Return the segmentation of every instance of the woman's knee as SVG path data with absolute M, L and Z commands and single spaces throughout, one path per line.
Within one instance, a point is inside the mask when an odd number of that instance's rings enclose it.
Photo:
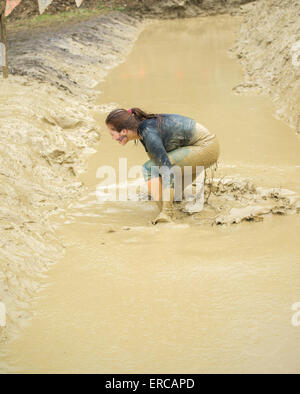
M 216 163 L 217 163 L 220 155 L 220 147 L 219 143 L 217 139 L 215 139 L 211 145 L 209 147 L 206 153 L 206 162 L 204 166 L 206 168 L 207 168 Z
M 170 152 L 168 152 L 169 159 L 172 165 L 183 166 L 188 161 L 191 154 L 191 150 L 189 146 L 185 146 L 187 147 L 182 147 L 177 149 Z

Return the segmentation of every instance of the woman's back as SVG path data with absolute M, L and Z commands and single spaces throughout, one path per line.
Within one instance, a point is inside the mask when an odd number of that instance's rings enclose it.
M 171 151 L 180 147 L 192 145 L 199 140 L 209 140 L 214 137 L 208 130 L 199 124 L 194 119 L 178 114 L 160 114 L 160 119 L 154 118 L 147 119 L 141 122 L 138 128 L 138 132 L 142 139 L 141 141 L 148 152 L 152 147 L 157 144 L 157 148 L 162 143 L 167 152 Z

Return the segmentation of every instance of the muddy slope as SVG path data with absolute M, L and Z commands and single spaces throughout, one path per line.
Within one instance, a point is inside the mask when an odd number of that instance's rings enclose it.
M 33 79 L 43 82 L 47 82 L 70 93 L 89 96 L 93 94 L 92 88 L 105 76 L 106 72 L 115 62 L 122 53 L 126 53 L 128 44 L 136 30 L 137 22 L 134 18 L 120 13 L 115 13 L 108 16 L 97 17 L 93 19 L 61 28 L 57 31 L 46 30 L 32 33 L 22 31 L 9 36 L 8 45 L 9 70 L 12 75 L 28 76 Z
M 58 32 L 39 32 L 34 35 L 26 34 L 11 36 L 9 42 L 10 76 L 7 80 L 0 79 L 0 114 L 1 118 L 0 139 L 0 300 L 5 303 L 7 311 L 7 329 L 0 328 L 0 342 L 18 330 L 18 326 L 30 316 L 30 304 L 41 285 L 41 281 L 48 269 L 49 265 L 56 261 L 64 251 L 64 247 L 56 236 L 56 218 L 63 214 L 64 207 L 81 193 L 82 187 L 76 176 L 84 170 L 87 155 L 91 152 L 91 147 L 100 139 L 100 128 L 89 113 L 93 107 L 93 93 L 92 88 L 100 79 L 104 78 L 109 69 L 121 62 L 130 50 L 141 28 L 141 24 L 135 19 L 118 13 L 114 13 L 104 17 L 98 17 L 83 24 L 72 25 Z
M 262 0 L 245 7 L 247 11 L 238 37 L 238 44 L 235 49 L 238 57 L 244 66 L 246 73 L 246 83 L 236 88 L 237 93 L 251 89 L 258 90 L 271 96 L 277 107 L 276 115 L 290 124 L 300 134 L 300 64 L 299 60 L 300 50 L 300 2 L 296 0 Z
M 168 0 L 164 1 L 150 0 L 128 0 L 128 8 L 131 12 L 135 12 L 140 15 L 144 15 L 162 18 L 172 18 L 193 17 L 199 15 L 210 15 L 219 14 L 238 11 L 240 5 L 242 5 L 253 1 L 255 0 Z
M 131 14 L 137 14 L 145 17 L 173 18 L 182 17 L 190 17 L 199 15 L 216 14 L 230 12 L 234 12 L 238 9 L 240 5 L 251 2 L 256 0 L 167 0 L 163 1 L 153 0 L 91 0 L 86 0 L 82 3 L 81 8 L 94 9 L 105 8 L 116 9 L 120 8 Z M 22 0 L 21 4 L 14 10 L 8 19 L 22 19 L 39 14 L 37 2 L 30 0 Z M 63 12 L 77 9 L 74 0 L 54 0 L 47 8 L 46 14 L 54 14 L 58 12 Z

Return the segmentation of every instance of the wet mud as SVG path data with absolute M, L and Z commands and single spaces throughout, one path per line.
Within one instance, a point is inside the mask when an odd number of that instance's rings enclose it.
M 69 23 L 56 29 L 54 24 L 40 29 L 20 29 L 9 35 L 8 46 L 9 70 L 11 74 L 25 76 L 41 82 L 46 82 L 68 93 L 74 94 L 83 101 L 92 98 L 94 93 L 93 89 L 105 76 L 110 68 L 124 60 L 130 50 L 141 25 L 138 19 L 119 12 L 115 12 L 107 15 L 93 17 L 88 20 Z
M 96 89 L 97 102 L 92 111 L 97 125 L 103 125 L 107 112 L 115 106 L 129 108 L 137 105 L 152 112 L 180 113 L 193 117 L 217 135 L 221 146 L 221 157 L 214 178 L 208 177 L 205 192 L 207 202 L 202 212 L 190 214 L 178 203 L 176 223 L 153 226 L 150 221 L 157 213 L 156 203 L 147 201 L 102 202 L 97 196 L 100 180 L 97 176 L 98 167 L 110 165 L 118 171 L 118 158 L 126 158 L 129 166 L 143 164 L 148 158 L 142 146 L 118 146 L 104 131 L 94 153 L 87 161 L 87 172 L 79 174 L 84 193 L 72 200 L 61 214 L 61 226 L 57 227 L 56 233 L 66 246 L 66 255 L 48 272 L 47 287 L 39 296 L 33 308 L 35 315 L 28 327 L 22 328 L 17 339 L 5 346 L 7 371 L 61 373 L 200 373 L 209 372 L 232 373 L 284 373 L 299 372 L 299 331 L 291 324 L 292 306 L 299 298 L 300 279 L 298 234 L 300 229 L 299 200 L 300 145 L 297 137 L 288 126 L 273 117 L 274 107 L 267 98 L 256 95 L 237 96 L 233 90 L 244 78 L 238 62 L 228 56 L 241 20 L 227 16 L 176 21 L 152 22 L 141 34 L 127 60 L 109 73 Z M 54 127 L 77 127 L 73 117 L 67 119 L 50 113 L 42 121 Z M 60 153 L 55 152 L 56 160 L 61 160 Z
M 241 6 L 254 0 L 202 0 L 198 1 L 190 0 L 168 0 L 164 1 L 148 0 L 129 0 L 127 8 L 133 13 L 142 16 L 147 15 L 147 17 L 157 18 L 159 19 L 186 18 L 200 16 L 205 16 L 223 14 L 228 14 L 235 15 L 241 11 L 240 5 Z
M 93 98 L 95 94 L 92 88 L 107 74 L 108 70 L 124 60 L 130 50 L 142 27 L 136 19 L 124 16 L 113 12 L 110 16 L 100 17 L 81 23 L 74 23 L 58 31 L 22 31 L 10 35 L 9 46 L 10 74 L 9 79 L 0 81 L 0 109 L 1 121 L 0 136 L 1 142 L 0 177 L 0 301 L 6 305 L 7 317 L 7 327 L 0 327 L 0 343 L 14 336 L 33 314 L 31 305 L 37 293 L 45 284 L 46 274 L 52 264 L 58 261 L 65 251 L 64 243 L 57 235 L 57 229 L 66 207 L 73 199 L 77 199 L 83 191 L 83 185 L 77 176 L 86 169 L 87 157 L 94 151 L 93 147 L 100 139 L 100 127 L 91 114 L 94 105 Z
M 246 78 L 241 84 L 237 85 L 235 90 L 237 94 L 261 93 L 270 96 L 275 104 L 274 112 L 276 117 L 288 123 L 296 132 L 300 134 L 300 64 L 299 60 L 300 50 L 300 26 L 299 21 L 300 5 L 299 1 L 264 0 L 248 4 L 243 7 L 244 13 L 240 31 L 237 37 L 237 42 L 233 50 L 243 66 L 245 71 Z

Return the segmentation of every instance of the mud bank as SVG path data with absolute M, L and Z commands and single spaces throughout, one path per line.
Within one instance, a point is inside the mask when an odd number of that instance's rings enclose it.
M 270 95 L 277 108 L 276 116 L 285 121 L 300 134 L 300 65 L 299 61 L 300 47 L 300 1 L 265 0 L 255 2 L 244 7 L 245 12 L 244 19 L 238 37 L 238 43 L 234 50 L 244 66 L 246 74 L 246 81 L 234 89 L 238 93 L 248 92 L 252 90 Z
M 147 15 L 147 17 L 153 17 L 162 19 L 177 18 L 213 15 L 239 12 L 239 6 L 256 0 L 169 0 L 165 1 L 147 0 L 130 0 L 128 3 L 128 8 L 131 12 L 141 16 Z
M 106 16 L 101 16 L 77 24 L 73 23 L 56 31 L 52 28 L 37 32 L 26 31 L 22 30 L 10 36 L 8 44 L 9 72 L 14 75 L 26 76 L 41 82 L 46 82 L 67 92 L 77 95 L 83 100 L 88 100 L 94 93 L 93 89 L 104 77 L 109 69 L 119 62 L 120 56 L 124 56 L 130 50 L 132 41 L 138 30 L 139 22 L 134 18 L 121 13 L 113 13 Z
M 212 206 L 217 214 L 209 223 L 219 225 L 228 224 L 237 224 L 243 221 L 262 221 L 266 216 L 277 215 L 295 214 L 300 212 L 300 196 L 292 190 L 280 188 L 270 188 L 258 187 L 247 178 L 235 177 L 226 176 L 220 179 L 215 179 L 207 185 L 207 206 L 201 214 L 195 215 L 195 219 L 203 220 L 207 220 L 205 216 L 206 211 L 211 212 Z
M 86 157 L 93 151 L 90 147 L 100 139 L 100 128 L 89 113 L 94 107 L 93 100 L 94 94 L 92 89 L 98 81 L 104 78 L 109 69 L 117 65 L 125 58 L 143 26 L 134 18 L 118 13 L 113 13 L 82 23 L 73 24 L 59 31 L 21 32 L 10 37 L 9 43 L 10 75 L 8 80 L 0 80 L 0 114 L 1 118 L 0 139 L 0 290 L 0 301 L 5 303 L 7 312 L 7 325 L 5 329 L 0 327 L 0 343 L 17 332 L 20 324 L 24 324 L 31 315 L 30 306 L 42 284 L 42 280 L 50 265 L 64 253 L 64 247 L 56 234 L 56 221 L 63 212 L 66 204 L 81 194 L 83 187 L 76 176 L 85 170 Z

